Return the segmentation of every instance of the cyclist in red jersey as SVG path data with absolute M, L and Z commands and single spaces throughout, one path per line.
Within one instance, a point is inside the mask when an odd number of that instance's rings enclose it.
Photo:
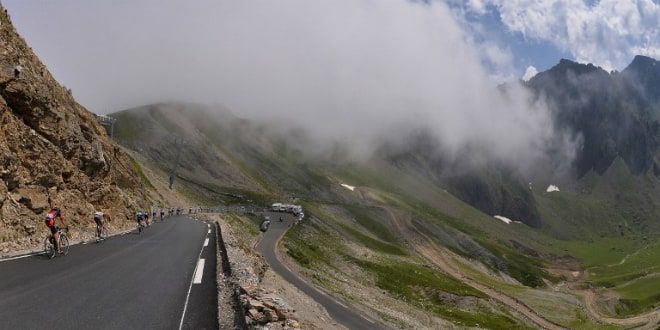
M 54 240 L 58 253 L 62 253 L 60 246 L 58 233 L 60 228 L 55 224 L 58 217 L 62 223 L 64 221 L 61 212 L 60 208 L 52 208 L 46 215 L 45 223 L 50 230 Z

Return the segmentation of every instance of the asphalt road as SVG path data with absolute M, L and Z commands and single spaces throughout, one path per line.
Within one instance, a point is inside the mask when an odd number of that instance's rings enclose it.
M 271 219 L 271 224 L 268 230 L 263 236 L 257 247 L 258 251 L 262 254 L 272 269 L 287 281 L 309 296 L 325 308 L 331 317 L 340 324 L 349 329 L 384 329 L 384 326 L 367 319 L 334 298 L 317 289 L 302 279 L 287 268 L 278 258 L 276 252 L 277 243 L 287 230 L 288 226 L 292 224 L 293 220 L 291 216 L 284 213 L 266 213 Z M 278 220 L 281 215 L 286 219 L 282 222 Z
M 214 227 L 182 216 L 175 216 L 154 224 L 140 235 L 134 232 L 124 235 L 110 238 L 103 242 L 72 246 L 67 256 L 58 256 L 51 260 L 40 256 L 0 262 L 0 329 L 84 328 L 95 329 L 217 329 L 217 304 L 215 242 Z M 200 283 L 193 283 L 194 276 L 200 257 L 206 260 L 198 278 Z M 204 247 L 205 238 L 209 238 L 208 246 Z

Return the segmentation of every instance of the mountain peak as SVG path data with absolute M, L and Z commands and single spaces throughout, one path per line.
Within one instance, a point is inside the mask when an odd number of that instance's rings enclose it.
M 641 55 L 636 55 L 634 58 L 632 63 L 630 64 L 633 65 L 638 64 L 657 65 L 658 61 L 653 58 L 647 56 Z
M 586 64 L 579 63 L 568 59 L 562 59 L 556 65 L 546 71 L 539 73 L 530 80 L 531 85 L 548 79 L 553 80 L 563 80 L 569 72 L 573 75 L 578 76 L 594 73 L 597 73 L 605 75 L 610 75 L 606 71 L 601 68 L 590 63 Z
M 603 69 L 590 63 L 586 64 L 579 63 L 571 60 L 565 59 L 561 59 L 559 63 L 550 69 L 549 71 L 557 73 L 564 74 L 569 71 L 573 72 L 575 74 L 579 75 L 589 73 Z
M 648 98 L 654 102 L 660 102 L 660 62 L 650 57 L 639 55 L 637 55 L 632 62 L 623 72 L 626 76 L 637 84 Z
M 659 61 L 658 61 L 653 58 L 646 56 L 640 55 L 636 55 L 633 60 L 626 68 L 623 72 L 627 72 L 642 73 L 651 70 L 656 70 L 660 69 Z

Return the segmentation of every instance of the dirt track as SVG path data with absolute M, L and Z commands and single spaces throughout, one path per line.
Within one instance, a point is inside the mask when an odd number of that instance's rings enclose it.
M 656 310 L 643 314 L 627 318 L 615 318 L 602 315 L 596 305 L 595 300 L 596 300 L 594 292 L 586 290 L 583 290 L 578 292 L 585 300 L 585 304 L 590 315 L 600 322 L 610 324 L 622 326 L 627 328 L 644 329 L 656 329 L 656 327 L 660 321 L 660 310 Z
M 522 315 L 541 328 L 546 329 L 565 329 L 565 328 L 545 318 L 529 307 L 515 298 L 480 283 L 464 275 L 451 256 L 451 252 L 447 251 L 443 248 L 438 246 L 427 236 L 419 231 L 415 231 L 415 237 L 408 232 L 409 228 L 415 228 L 410 225 L 403 227 L 401 221 L 405 221 L 396 216 L 395 212 L 389 208 L 384 208 L 392 218 L 400 233 L 404 234 L 415 250 L 415 251 L 438 267 L 446 273 L 467 285 L 472 287 L 482 292 L 518 313 Z
M 400 233 L 404 234 L 413 247 L 415 251 L 438 267 L 443 271 L 470 286 L 479 290 L 513 310 L 523 315 L 539 327 L 546 329 L 565 329 L 564 327 L 547 319 L 517 299 L 476 281 L 464 275 L 452 257 L 453 253 L 439 246 L 423 233 L 415 230 L 414 236 L 406 229 L 415 227 L 408 225 L 404 226 L 403 220 L 390 208 L 384 208 L 393 220 Z M 595 296 L 594 292 L 586 290 L 577 291 L 584 299 L 587 310 L 592 318 L 601 323 L 616 325 L 631 329 L 655 329 L 660 322 L 660 309 L 628 318 L 616 318 L 605 316 L 599 311 L 595 303 Z

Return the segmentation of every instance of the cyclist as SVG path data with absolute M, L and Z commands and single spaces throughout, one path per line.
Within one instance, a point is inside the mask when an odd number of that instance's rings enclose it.
M 96 223 L 96 227 L 97 235 L 98 240 L 102 240 L 104 238 L 102 237 L 103 221 L 104 213 L 100 211 L 95 211 L 93 215 L 94 222 Z
M 64 220 L 61 213 L 60 208 L 55 207 L 48 212 L 46 216 L 45 223 L 50 230 L 58 253 L 62 253 L 60 245 L 59 234 L 59 228 L 56 224 L 56 220 L 58 217 L 63 224 Z
M 107 218 L 108 221 L 111 221 L 110 216 L 100 211 L 96 211 L 95 213 L 94 211 L 94 220 L 96 224 L 97 228 L 97 236 L 99 240 L 104 240 L 105 238 L 104 236 L 103 238 L 104 220 Z
M 145 216 L 143 212 L 139 210 L 136 213 L 136 220 L 138 224 L 138 226 L 142 226 L 142 222 L 144 221 L 144 216 Z

